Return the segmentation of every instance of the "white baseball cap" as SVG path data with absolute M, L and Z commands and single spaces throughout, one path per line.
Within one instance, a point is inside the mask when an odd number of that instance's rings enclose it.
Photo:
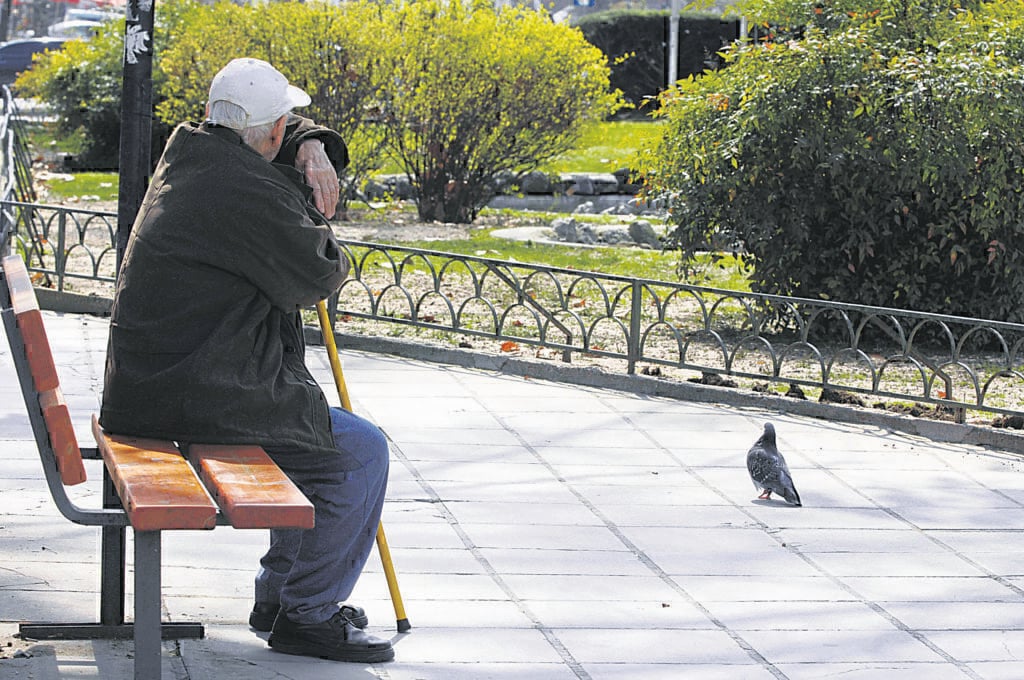
M 273 122 L 296 107 L 308 106 L 312 100 L 306 92 L 289 84 L 284 75 L 267 62 L 253 58 L 240 58 L 233 60 L 214 77 L 211 84 L 208 103 L 208 120 L 212 123 L 239 130 Z

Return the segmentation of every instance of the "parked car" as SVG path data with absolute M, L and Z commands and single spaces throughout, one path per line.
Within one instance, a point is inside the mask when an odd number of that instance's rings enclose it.
M 89 39 L 95 36 L 103 24 L 99 22 L 84 20 L 71 20 L 59 22 L 51 25 L 47 28 L 47 35 L 54 37 Z
M 38 37 L 10 41 L 0 44 L 0 84 L 9 85 L 13 83 L 19 73 L 25 70 L 31 65 L 33 56 L 38 53 L 50 50 L 59 50 L 68 38 L 50 37 Z

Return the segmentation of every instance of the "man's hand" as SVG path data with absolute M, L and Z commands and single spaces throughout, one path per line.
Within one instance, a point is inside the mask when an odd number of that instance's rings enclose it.
M 340 184 L 337 174 L 324 149 L 323 143 L 318 140 L 313 139 L 304 141 L 300 144 L 296 154 L 296 167 L 304 176 L 307 182 L 313 188 L 313 197 L 316 208 L 328 219 L 332 218 L 336 212 L 340 191 Z

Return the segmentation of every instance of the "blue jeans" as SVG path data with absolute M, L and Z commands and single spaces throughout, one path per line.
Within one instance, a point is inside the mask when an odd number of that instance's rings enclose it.
M 282 614 L 298 624 L 316 624 L 327 620 L 338 611 L 338 603 L 349 597 L 361 573 L 375 540 L 385 496 L 388 473 L 388 446 L 383 433 L 372 423 L 343 409 L 331 408 L 332 431 L 338 454 L 336 458 L 297 453 L 269 454 L 315 506 L 315 528 L 307 530 L 270 530 L 270 549 L 261 559 L 255 583 L 255 600 L 260 603 L 280 603 Z

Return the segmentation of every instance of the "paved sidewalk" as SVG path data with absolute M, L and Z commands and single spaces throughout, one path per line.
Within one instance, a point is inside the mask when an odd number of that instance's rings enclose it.
M 171 619 L 206 621 L 207 639 L 165 644 L 164 680 L 358 679 L 423 680 L 619 680 L 904 679 L 1024 679 L 1024 477 L 1018 457 L 974 447 L 934 443 L 869 427 L 553 383 L 350 351 L 342 359 L 356 410 L 378 423 L 392 439 L 393 468 L 384 520 L 412 632 L 400 636 L 376 553 L 352 600 L 368 608 L 372 632 L 394 638 L 397 661 L 374 667 L 276 655 L 245 623 L 251 601 L 252 575 L 267 538 L 262 531 L 165 532 L 165 610 Z M 6 343 L 0 347 L 0 679 L 132 678 L 131 642 L 34 642 L 12 638 L 18 620 L 88 621 L 97 618 L 98 532 L 61 519 L 47 494 Z M 106 332 L 103 318 L 45 314 L 70 408 L 83 443 L 91 443 L 87 421 L 98 406 Z M 758 501 L 745 469 L 744 454 L 767 420 L 774 422 L 805 507 Z M 310 348 L 310 360 L 330 395 L 334 386 L 322 348 Z M 100 492 L 92 481 L 77 496 L 96 503 Z M 98 463 L 90 462 L 90 479 L 100 479 Z

